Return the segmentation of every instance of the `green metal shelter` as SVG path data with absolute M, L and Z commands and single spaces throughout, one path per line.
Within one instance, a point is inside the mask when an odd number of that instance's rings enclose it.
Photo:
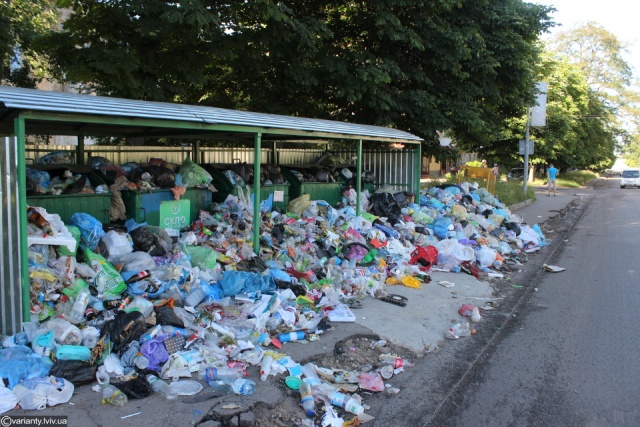
M 21 330 L 22 321 L 30 319 L 30 284 L 28 268 L 28 254 L 26 204 L 26 167 L 25 150 L 27 135 L 69 135 L 78 137 L 78 158 L 83 159 L 84 137 L 189 138 L 199 140 L 252 141 L 254 145 L 254 191 L 259 195 L 260 181 L 260 152 L 263 143 L 301 140 L 324 143 L 330 140 L 353 140 L 357 147 L 357 176 L 361 176 L 362 166 L 361 157 L 363 140 L 390 143 L 417 144 L 416 154 L 411 164 L 414 170 L 412 187 L 418 198 L 420 185 L 420 137 L 396 129 L 326 120 L 267 114 L 208 107 L 143 101 L 0 86 L 0 135 L 4 144 L 0 154 L 0 199 L 2 203 L 0 214 L 0 231 L 2 235 L 0 254 L 2 258 L 0 296 L 0 333 L 12 334 Z M 260 226 L 259 197 L 254 197 L 254 248 L 259 247 Z M 193 156 L 196 160 L 199 146 L 195 143 Z M 361 190 L 361 181 L 356 179 L 358 195 Z

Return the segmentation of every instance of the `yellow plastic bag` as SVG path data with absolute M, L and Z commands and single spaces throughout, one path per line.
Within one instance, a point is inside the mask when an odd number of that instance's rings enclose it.
M 405 286 L 420 289 L 421 287 L 421 281 L 411 276 L 406 276 L 401 279 L 401 283 Z
M 287 207 L 288 212 L 290 212 L 296 215 L 300 215 L 303 211 L 309 207 L 311 203 L 309 194 L 304 194 L 290 201 Z

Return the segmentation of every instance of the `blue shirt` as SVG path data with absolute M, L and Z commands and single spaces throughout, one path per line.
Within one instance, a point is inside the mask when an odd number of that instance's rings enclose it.
M 553 167 L 552 167 L 548 169 L 548 173 L 549 179 L 556 179 L 556 177 L 559 171 L 557 168 Z

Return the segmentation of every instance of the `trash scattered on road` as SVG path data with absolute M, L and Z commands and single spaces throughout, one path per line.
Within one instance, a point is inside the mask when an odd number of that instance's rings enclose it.
M 561 267 L 553 265 L 545 264 L 544 263 L 543 268 L 544 270 L 550 272 L 555 272 L 553 273 L 561 272 L 566 270 L 566 268 Z

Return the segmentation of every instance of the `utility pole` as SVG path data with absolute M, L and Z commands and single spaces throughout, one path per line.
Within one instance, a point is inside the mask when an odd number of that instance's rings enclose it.
M 526 195 L 527 191 L 528 180 L 529 152 L 529 135 L 531 115 L 531 108 L 529 107 L 527 108 L 526 121 L 525 139 L 524 156 L 523 181 L 523 191 Z

